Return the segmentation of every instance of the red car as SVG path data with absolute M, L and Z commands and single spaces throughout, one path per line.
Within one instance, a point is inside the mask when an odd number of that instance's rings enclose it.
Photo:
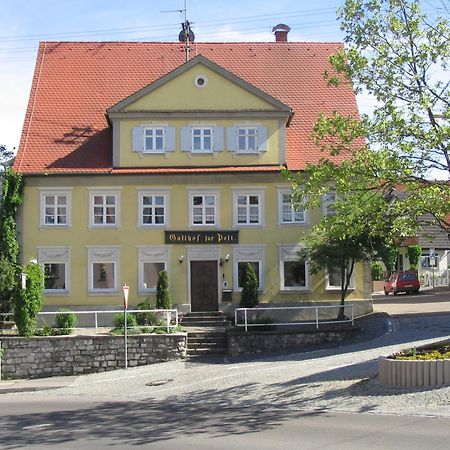
M 411 293 L 418 294 L 420 287 L 420 283 L 417 272 L 413 271 L 394 272 L 389 279 L 385 281 L 384 286 L 384 293 L 387 295 L 392 292 L 395 296 L 399 292 L 404 292 L 407 294 Z

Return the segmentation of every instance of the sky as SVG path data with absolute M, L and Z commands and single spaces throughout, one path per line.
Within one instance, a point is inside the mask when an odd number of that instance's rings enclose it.
M 181 28 L 180 24 L 184 19 L 185 0 L 0 0 L 0 142 L 10 150 L 18 147 L 32 80 L 39 41 L 149 41 L 176 42 Z M 252 41 L 274 41 L 272 27 L 279 23 L 285 23 L 291 27 L 289 41 L 342 41 L 344 37 L 336 17 L 336 10 L 345 0 L 318 0 L 312 1 L 298 0 L 186 0 L 187 19 L 191 22 L 197 42 Z M 363 96 L 357 99 L 362 112 L 367 112 L 373 103 L 369 98 Z M 423 0 L 431 4 L 434 0 Z

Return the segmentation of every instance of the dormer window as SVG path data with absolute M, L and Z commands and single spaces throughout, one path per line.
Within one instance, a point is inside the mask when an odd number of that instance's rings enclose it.
M 237 129 L 237 151 L 257 151 L 257 128 L 253 127 L 242 127 Z
M 144 127 L 144 150 L 143 148 L 144 153 L 150 152 L 164 152 L 165 148 L 165 137 L 164 128 L 154 127 Z
M 237 153 L 255 153 L 257 154 L 267 152 L 267 127 L 259 125 L 235 125 L 227 129 L 227 144 L 228 150 Z
M 175 127 L 171 127 L 164 124 L 149 123 L 149 124 L 142 125 L 132 128 L 132 150 L 135 152 L 139 152 L 143 154 L 163 154 L 167 152 L 175 151 L 176 141 L 176 131 Z
M 181 150 L 192 153 L 198 153 L 202 154 L 219 152 L 223 150 L 224 142 L 223 135 L 224 131 L 223 127 L 215 126 L 211 124 L 195 124 L 181 128 Z
M 204 151 L 209 152 L 213 150 L 213 144 L 212 140 L 213 134 L 213 129 L 209 127 L 192 127 L 192 145 L 191 147 L 193 151 Z

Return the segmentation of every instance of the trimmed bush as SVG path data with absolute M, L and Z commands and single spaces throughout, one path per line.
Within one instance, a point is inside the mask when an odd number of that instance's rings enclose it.
M 76 327 L 78 323 L 77 317 L 75 313 L 65 308 L 62 308 L 58 310 L 60 313 L 56 315 L 55 322 L 55 326 L 60 332 L 60 334 L 70 334 L 73 328 L 77 328 Z
M 242 289 L 240 306 L 247 308 L 253 308 L 257 306 L 259 302 L 258 297 L 258 280 L 255 272 L 251 264 L 247 263 L 244 268 L 244 271 L 242 279 Z
M 422 250 L 421 246 L 417 245 L 412 245 L 407 248 L 410 267 L 416 270 L 418 270 L 419 263 L 421 254 L 422 254 Z
M 157 325 L 158 321 L 157 316 L 155 312 L 137 312 L 132 314 L 136 317 L 137 325 L 146 326 L 153 325 Z M 142 310 L 146 310 L 155 309 L 154 305 L 150 303 L 148 298 L 142 302 L 137 305 L 137 309 Z
M 169 289 L 169 284 L 168 275 L 166 270 L 159 271 L 158 277 L 156 299 L 156 309 L 171 309 L 172 305 L 172 302 Z
M 116 330 L 119 330 L 124 328 L 124 324 L 125 320 L 123 312 L 119 312 L 114 315 L 114 326 Z M 137 322 L 136 317 L 132 314 L 127 313 L 127 328 L 133 327 L 137 327 Z

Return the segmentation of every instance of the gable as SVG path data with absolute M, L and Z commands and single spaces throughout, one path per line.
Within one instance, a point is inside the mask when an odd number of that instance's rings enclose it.
M 109 114 L 117 112 L 169 111 L 259 111 L 282 112 L 288 115 L 292 112 L 290 108 L 271 96 L 201 56 L 197 57 L 123 100 L 108 110 Z

